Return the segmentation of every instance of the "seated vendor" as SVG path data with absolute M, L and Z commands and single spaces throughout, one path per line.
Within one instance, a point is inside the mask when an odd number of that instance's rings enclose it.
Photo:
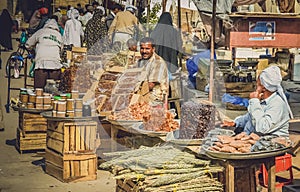
M 138 67 L 143 67 L 143 70 L 146 71 L 146 77 L 145 81 L 148 82 L 149 91 L 150 95 L 150 97 L 149 95 L 150 105 L 155 106 L 159 105 L 164 106 L 166 107 L 167 101 L 169 84 L 167 64 L 166 63 L 162 58 L 155 53 L 155 44 L 153 39 L 148 37 L 146 37 L 140 40 L 140 49 L 141 57 L 142 57 L 138 62 Z
M 229 126 L 242 127 L 244 132 L 248 134 L 253 132 L 262 135 L 273 135 L 287 137 L 289 136 L 288 127 L 289 129 L 289 122 L 290 118 L 293 118 L 293 115 L 281 85 L 282 79 L 280 72 L 280 69 L 276 66 L 270 66 L 262 71 L 257 80 L 257 86 L 256 91 L 250 93 L 250 98 L 249 102 L 248 111 L 245 115 L 239 116 L 232 122 L 224 121 L 222 126 Z

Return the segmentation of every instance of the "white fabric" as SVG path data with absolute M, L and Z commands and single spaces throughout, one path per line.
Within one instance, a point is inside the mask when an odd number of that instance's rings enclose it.
M 50 19 L 52 20 L 48 20 L 44 27 L 35 33 L 27 40 L 26 45 L 27 48 L 35 46 L 36 50 L 35 63 L 36 61 L 35 68 L 36 69 L 57 69 L 61 68 L 60 57 L 60 51 L 62 44 L 62 37 L 58 29 L 58 25 L 54 19 Z
M 70 8 L 67 12 L 67 18 L 70 19 L 71 17 L 72 11 L 74 8 L 75 7 L 70 7 Z
M 97 6 L 96 10 L 97 9 L 98 9 L 102 11 L 102 14 L 106 13 L 105 12 L 105 8 L 102 6 Z
M 86 26 L 87 22 L 93 17 L 93 14 L 89 12 L 87 12 L 83 17 L 81 21 L 82 21 L 82 25 Z
M 288 109 L 289 109 L 290 117 L 293 118 L 293 115 L 282 87 L 281 84 L 282 80 L 281 73 L 279 67 L 275 66 L 270 66 L 262 71 L 259 77 L 262 85 L 268 90 L 272 92 L 276 92 L 277 91 L 279 95 L 280 95 L 287 105 Z
M 85 35 L 84 34 L 81 23 L 76 19 L 74 20 L 69 20 L 66 22 L 63 37 L 63 41 L 64 45 L 69 45 L 73 44 L 76 47 L 81 47 L 81 36 Z

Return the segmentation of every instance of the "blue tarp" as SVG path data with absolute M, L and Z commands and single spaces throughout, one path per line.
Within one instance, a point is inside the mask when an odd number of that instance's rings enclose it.
M 200 66 L 203 65 L 209 68 L 210 62 L 210 50 L 206 50 L 206 51 L 201 52 L 188 59 L 187 58 L 186 65 L 189 75 L 189 79 L 193 85 L 195 88 L 196 86 L 196 74 L 199 70 L 199 69 L 204 68 Z M 215 54 L 215 58 L 216 60 L 216 56 Z M 199 63 L 200 61 L 200 65 Z M 207 75 L 208 77 L 208 74 Z
M 243 106 L 248 107 L 249 103 L 249 100 L 245 98 L 243 98 L 236 96 L 231 96 L 230 94 L 226 93 L 222 96 L 222 102 L 225 103 L 231 103 L 236 105 L 240 105 Z

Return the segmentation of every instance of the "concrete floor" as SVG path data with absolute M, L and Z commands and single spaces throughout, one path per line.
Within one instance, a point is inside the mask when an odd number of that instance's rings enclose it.
M 115 181 L 109 172 L 98 170 L 97 175 L 97 179 L 98 180 L 74 183 L 63 183 L 50 175 L 46 174 L 44 170 L 45 166 L 43 158 L 40 153 L 27 153 L 21 154 L 15 149 L 16 135 L 16 129 L 18 125 L 18 113 L 12 110 L 8 113 L 5 113 L 4 103 L 6 103 L 7 87 L 7 80 L 5 77 L 5 64 L 10 53 L 11 52 L 2 52 L 2 68 L 0 71 L 0 87 L 1 91 L 0 94 L 2 111 L 4 112 L 5 130 L 4 132 L 0 132 L 0 192 L 17 192 L 21 191 L 32 192 L 45 192 L 49 191 L 62 192 L 79 192 L 83 191 L 88 192 L 110 192 L 115 191 Z M 296 155 L 298 156 L 293 158 L 293 163 L 294 179 L 295 183 L 300 183 L 300 152 Z M 300 105 L 298 100 L 297 102 L 298 97 L 293 95 L 292 99 L 292 108 L 295 114 L 295 117 L 300 119 Z M 21 78 L 13 81 L 13 86 L 21 87 L 23 82 Z M 232 118 L 239 114 L 239 112 L 231 111 L 227 111 L 226 115 Z M 298 141 L 300 137 L 298 134 L 293 133 L 291 136 L 294 141 Z M 293 82 L 286 82 L 286 87 L 291 87 L 296 86 Z M 12 97 L 16 97 L 18 92 L 13 90 Z M 14 49 L 16 51 L 16 43 L 13 39 Z M 13 36 L 18 37 L 15 33 Z
M 12 110 L 8 113 L 5 112 L 4 104 L 6 103 L 7 87 L 7 78 L 5 78 L 5 65 L 10 52 L 2 52 L 1 56 L 2 60 L 2 68 L 0 71 L 0 86 L 1 108 L 4 113 L 5 131 L 0 133 L 0 192 L 45 192 L 49 191 L 62 192 L 111 192 L 115 191 L 115 181 L 109 172 L 98 170 L 97 173 L 97 180 L 73 183 L 64 183 L 45 173 L 44 169 L 45 167 L 43 157 L 36 153 L 27 153 L 21 154 L 15 149 L 16 135 L 16 129 L 18 125 L 18 113 Z M 12 81 L 12 86 L 21 87 L 23 81 L 22 79 L 18 79 Z M 16 50 L 17 42 L 13 39 L 14 50 Z M 12 91 L 12 96 L 16 97 L 18 91 Z M 17 37 L 19 36 L 13 33 L 13 37 Z M 29 80 L 29 82 L 33 82 Z

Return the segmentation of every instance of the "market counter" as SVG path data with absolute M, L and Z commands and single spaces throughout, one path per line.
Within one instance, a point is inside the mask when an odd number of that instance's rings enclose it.
M 276 177 L 275 172 L 275 158 L 283 155 L 292 149 L 290 146 L 285 148 L 279 149 L 273 151 L 259 152 L 261 153 L 254 152 L 253 154 L 249 153 L 245 154 L 235 154 L 215 152 L 210 151 L 209 153 L 206 149 L 206 155 L 218 163 L 222 164 L 225 168 L 225 174 L 226 192 L 243 191 L 256 192 L 256 177 L 255 170 L 260 169 L 261 164 L 265 164 L 268 175 L 268 192 L 274 192 L 275 190 Z

